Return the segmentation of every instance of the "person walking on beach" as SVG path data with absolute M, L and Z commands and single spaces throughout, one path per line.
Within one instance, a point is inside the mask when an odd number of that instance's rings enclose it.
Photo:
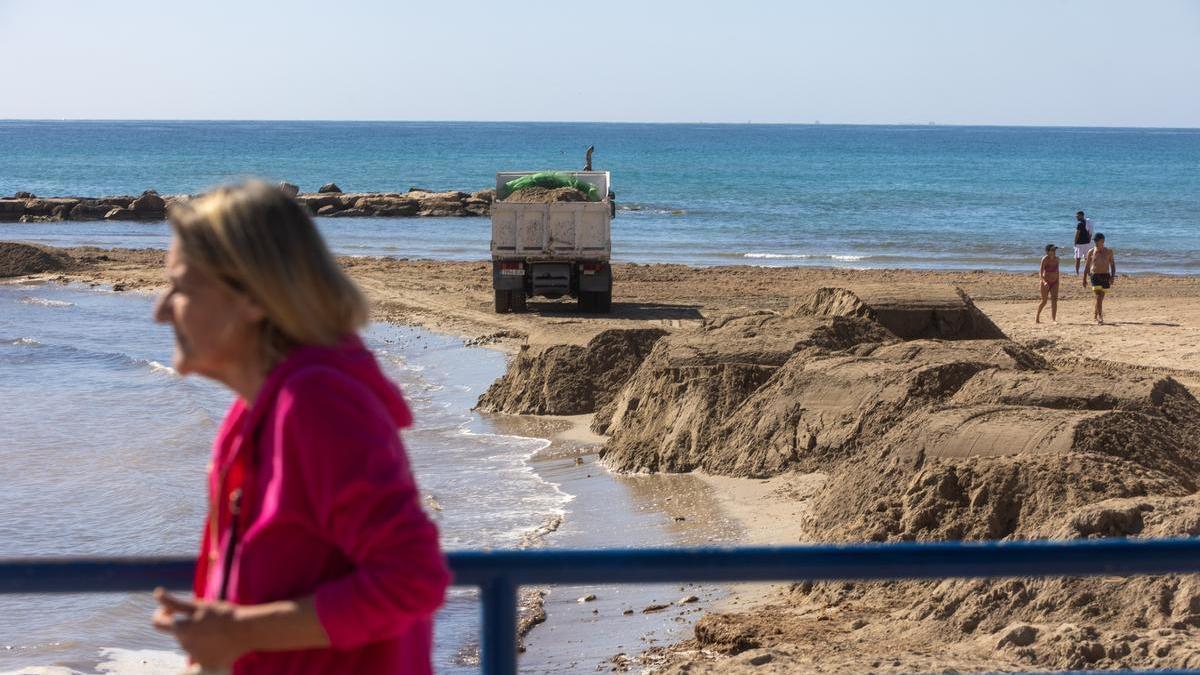
M 178 597 L 158 588 L 154 627 L 173 635 L 196 668 L 244 673 L 431 673 L 432 615 L 442 602 L 449 578 L 435 525 L 425 515 L 398 430 L 410 425 L 412 416 L 402 396 L 355 333 L 369 317 L 364 295 L 337 265 L 305 209 L 277 188 L 255 181 L 214 192 L 173 209 L 168 218 L 173 235 L 166 261 L 168 288 L 156 302 L 155 320 L 172 325 L 175 336 L 174 368 L 182 375 L 197 374 L 222 383 L 237 395 L 216 436 L 206 489 L 209 505 L 194 582 L 194 598 Z
M 1085 264 L 1083 286 L 1087 287 L 1090 273 L 1091 286 L 1095 296 L 1094 318 L 1097 324 L 1104 324 L 1103 305 L 1105 296 L 1115 282 L 1117 273 L 1114 252 L 1105 245 L 1105 237 L 1103 233 L 1096 233 L 1094 239 L 1095 247 L 1088 253 Z
M 1078 276 L 1080 272 L 1080 263 L 1086 257 L 1088 253 L 1093 247 L 1093 239 L 1094 227 L 1092 221 L 1085 217 L 1084 211 L 1077 211 L 1076 216 L 1077 220 L 1074 241 L 1075 274 Z
M 1041 300 L 1036 313 L 1035 323 L 1040 323 L 1040 316 L 1049 299 L 1051 306 L 1051 320 L 1057 324 L 1057 306 L 1059 287 L 1059 269 L 1060 261 L 1056 253 L 1057 247 L 1053 244 L 1047 244 L 1045 248 L 1045 254 L 1041 261 L 1039 273 Z

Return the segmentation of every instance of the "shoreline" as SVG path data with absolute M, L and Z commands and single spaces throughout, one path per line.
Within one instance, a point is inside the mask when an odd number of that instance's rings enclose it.
M 591 416 L 511 415 L 482 413 L 504 433 L 547 439 L 551 443 L 528 460 L 528 465 L 540 477 L 573 497 L 564 515 L 550 526 L 533 533 L 526 545 L 536 548 L 593 548 L 730 544 L 740 540 L 740 528 L 719 513 L 716 495 L 696 475 L 625 476 L 611 471 L 598 460 L 596 441 L 604 439 L 587 429 Z M 533 621 L 523 619 L 521 672 L 548 673 L 581 668 L 626 668 L 637 662 L 645 651 L 686 639 L 701 611 L 720 605 L 732 590 L 727 586 L 666 583 L 641 585 L 563 585 L 527 587 L 522 592 L 522 617 L 542 615 Z M 643 611 L 656 606 L 665 606 L 662 610 Z M 614 540 L 611 534 L 620 532 L 620 540 Z M 697 598 L 681 604 L 683 598 Z

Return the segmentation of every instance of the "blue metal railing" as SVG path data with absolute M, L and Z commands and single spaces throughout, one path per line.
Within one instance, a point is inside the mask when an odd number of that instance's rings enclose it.
M 521 585 L 559 583 L 573 584 L 610 583 L 872 580 L 1059 576 L 1132 575 L 1200 572 L 1200 539 L 1174 540 L 894 544 L 752 548 L 601 550 L 468 551 L 448 553 L 456 585 L 480 587 L 482 608 L 481 664 L 484 675 L 510 675 L 517 672 L 516 623 L 518 590 Z M 0 559 L 0 593 L 112 592 L 149 590 L 157 586 L 190 588 L 194 561 L 189 559 L 137 558 L 82 559 Z

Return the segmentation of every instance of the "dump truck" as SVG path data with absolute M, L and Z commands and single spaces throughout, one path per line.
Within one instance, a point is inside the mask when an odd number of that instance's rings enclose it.
M 581 312 L 606 313 L 611 310 L 612 285 L 611 256 L 611 222 L 615 210 L 608 171 L 574 171 L 570 172 L 501 172 L 496 175 L 496 199 L 491 208 L 491 246 L 496 313 L 526 311 L 526 298 L 538 296 L 555 299 L 567 296 L 577 299 Z M 522 203 L 510 187 L 518 178 L 550 176 L 579 186 L 591 198 L 586 201 L 561 201 L 549 203 Z

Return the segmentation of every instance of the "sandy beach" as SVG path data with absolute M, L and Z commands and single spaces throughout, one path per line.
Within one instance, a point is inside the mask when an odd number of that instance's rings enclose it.
M 1034 324 L 1038 280 L 1031 274 L 615 264 L 614 312 L 608 316 L 582 315 L 573 302 L 530 302 L 529 314 L 494 314 L 488 263 L 340 258 L 371 298 L 376 319 L 455 334 L 511 354 L 509 371 L 480 401 L 481 409 L 499 414 L 565 416 L 566 439 L 582 448 L 600 443 L 604 465 L 627 474 L 692 473 L 749 544 L 793 544 L 801 542 L 1191 535 L 1200 532 L 1193 468 L 1200 467 L 1196 394 L 1200 385 L 1200 278 L 1147 275 L 1121 276 L 1106 304 L 1106 326 L 1091 323 L 1091 292 L 1065 273 L 1057 323 Z M 952 669 L 1187 667 L 1200 663 L 1200 591 L 1195 579 L 1163 578 L 738 587 L 730 598 L 707 610 L 690 639 L 652 650 L 638 667 L 667 672 L 922 671 Z M 52 249 L 32 278 L 150 291 L 161 285 L 161 250 Z

